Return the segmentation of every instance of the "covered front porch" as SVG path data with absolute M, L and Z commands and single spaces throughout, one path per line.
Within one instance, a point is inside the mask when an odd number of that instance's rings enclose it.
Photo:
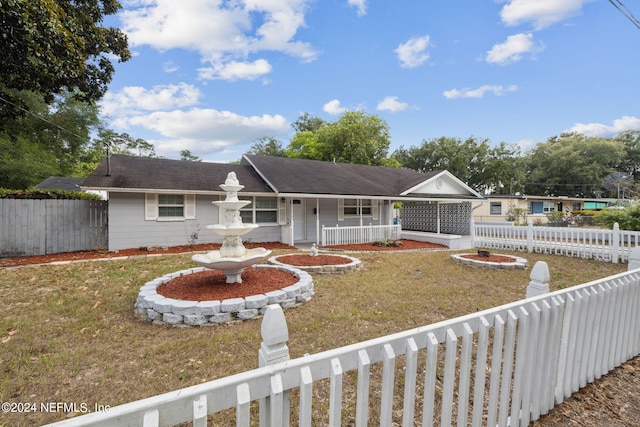
M 418 200 L 414 197 L 407 200 L 377 199 L 358 197 L 304 197 L 300 195 L 288 195 L 279 201 L 283 209 L 280 213 L 285 219 L 281 224 L 281 241 L 294 246 L 314 243 L 319 246 L 368 243 L 377 241 L 407 239 L 442 244 L 453 249 L 472 248 L 470 228 L 472 210 L 470 201 L 456 200 Z

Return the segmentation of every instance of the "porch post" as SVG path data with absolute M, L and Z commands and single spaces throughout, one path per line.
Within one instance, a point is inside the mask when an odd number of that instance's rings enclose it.
M 295 247 L 295 222 L 294 213 L 293 200 L 291 200 L 290 207 L 291 205 L 290 218 L 291 218 L 290 237 L 291 245 Z
M 316 198 L 316 245 L 320 245 L 320 219 L 319 202 L 319 198 Z
M 436 202 L 437 222 L 437 234 L 440 234 L 440 204 L 437 200 Z

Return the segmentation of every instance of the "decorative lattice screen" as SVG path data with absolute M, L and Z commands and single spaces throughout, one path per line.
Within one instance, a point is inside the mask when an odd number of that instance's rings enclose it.
M 402 229 L 407 230 L 430 232 L 438 232 L 437 217 L 437 209 L 440 209 L 440 232 L 447 234 L 470 235 L 471 203 L 467 202 L 457 203 L 437 204 L 434 202 L 425 202 L 423 203 L 404 203 L 401 211 Z

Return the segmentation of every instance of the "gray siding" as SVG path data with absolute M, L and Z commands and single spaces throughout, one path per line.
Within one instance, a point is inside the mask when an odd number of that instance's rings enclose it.
M 144 193 L 109 193 L 109 212 L 110 224 L 109 249 L 115 250 L 145 246 L 171 246 L 208 243 L 221 243 L 223 238 L 207 229 L 205 225 L 218 224 L 218 208 L 211 202 L 215 200 L 219 200 L 218 196 L 196 195 L 196 219 L 191 220 L 165 221 L 145 220 L 145 206 Z M 263 226 L 243 236 L 243 242 L 257 242 L 280 241 L 280 231 L 279 226 Z

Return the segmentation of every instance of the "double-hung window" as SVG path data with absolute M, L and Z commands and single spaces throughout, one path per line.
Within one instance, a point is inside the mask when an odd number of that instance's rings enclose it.
M 502 213 L 502 203 L 500 202 L 490 202 L 490 215 L 501 215 Z
M 370 199 L 338 199 L 338 219 L 342 220 L 346 218 L 369 217 L 367 218 L 377 219 L 378 213 L 378 202 Z
M 243 223 L 273 224 L 278 222 L 278 202 L 276 197 L 254 196 L 256 197 L 246 196 L 239 196 L 239 200 L 246 200 L 252 202 L 241 209 L 240 213 Z
M 177 221 L 195 218 L 195 195 L 191 194 L 161 194 L 147 193 L 145 196 L 145 220 L 160 221 Z
M 158 218 L 179 218 L 184 217 L 184 195 L 178 194 L 158 194 Z

